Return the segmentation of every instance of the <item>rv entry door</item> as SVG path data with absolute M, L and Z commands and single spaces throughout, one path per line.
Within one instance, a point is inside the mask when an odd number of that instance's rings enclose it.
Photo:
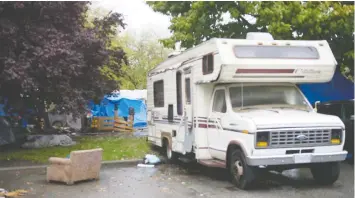
M 210 113 L 207 126 L 208 128 L 208 139 L 209 149 L 212 156 L 212 157 L 217 158 L 221 158 L 218 156 L 224 156 L 225 148 L 222 148 L 222 146 L 220 143 L 220 137 L 222 130 L 220 127 L 220 120 L 226 113 L 226 102 L 225 89 L 223 88 L 219 88 L 214 91 L 212 104 L 211 106 Z

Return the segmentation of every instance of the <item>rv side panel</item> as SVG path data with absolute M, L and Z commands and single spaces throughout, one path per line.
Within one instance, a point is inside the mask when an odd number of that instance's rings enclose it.
M 212 159 L 209 151 L 208 142 L 207 132 L 208 128 L 208 118 L 209 112 L 210 102 L 212 95 L 213 88 L 214 84 L 195 84 L 194 89 L 193 105 L 194 119 L 193 126 L 194 124 L 195 140 L 195 151 L 196 159 Z M 198 66 L 194 66 L 192 70 L 194 78 L 197 77 L 201 77 L 202 64 Z M 201 63 L 200 61 L 195 64 Z
M 169 104 L 173 104 L 175 106 L 176 102 L 175 87 L 175 71 L 167 71 L 156 75 L 148 77 L 147 86 L 148 91 L 147 102 L 147 106 L 150 118 L 153 122 L 148 124 L 148 129 L 150 138 L 148 138 L 150 141 L 159 146 L 162 146 L 162 131 L 171 135 L 173 130 L 178 126 L 173 123 L 169 123 L 167 119 L 168 113 L 168 108 Z M 176 115 L 176 110 L 174 110 L 174 115 Z

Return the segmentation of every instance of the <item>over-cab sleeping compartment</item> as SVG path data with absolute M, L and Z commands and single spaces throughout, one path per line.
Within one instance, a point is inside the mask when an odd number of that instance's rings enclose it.
M 274 40 L 250 40 L 228 39 L 218 39 L 217 43 L 219 54 L 221 58 L 221 63 L 219 76 L 217 82 L 280 82 L 303 83 L 318 83 L 327 82 L 331 80 L 334 74 L 337 63 L 327 41 L 296 41 Z

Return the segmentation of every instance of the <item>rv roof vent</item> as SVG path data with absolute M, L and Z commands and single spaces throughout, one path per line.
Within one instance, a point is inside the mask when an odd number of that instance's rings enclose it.
M 181 51 L 175 51 L 171 53 L 168 55 L 168 58 L 171 58 L 180 54 L 181 54 Z
M 249 40 L 274 40 L 272 35 L 270 33 L 262 32 L 249 32 L 248 34 L 247 32 L 246 39 Z

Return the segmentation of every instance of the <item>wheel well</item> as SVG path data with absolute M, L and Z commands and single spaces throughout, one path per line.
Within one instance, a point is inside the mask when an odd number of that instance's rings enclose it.
M 231 152 L 236 150 L 238 149 L 242 151 L 243 153 L 243 151 L 240 145 L 236 144 L 230 144 L 227 149 L 226 158 L 226 167 L 229 169 L 230 154 Z
M 167 137 L 163 137 L 162 140 L 162 145 L 163 147 L 168 146 L 169 146 L 169 141 Z

